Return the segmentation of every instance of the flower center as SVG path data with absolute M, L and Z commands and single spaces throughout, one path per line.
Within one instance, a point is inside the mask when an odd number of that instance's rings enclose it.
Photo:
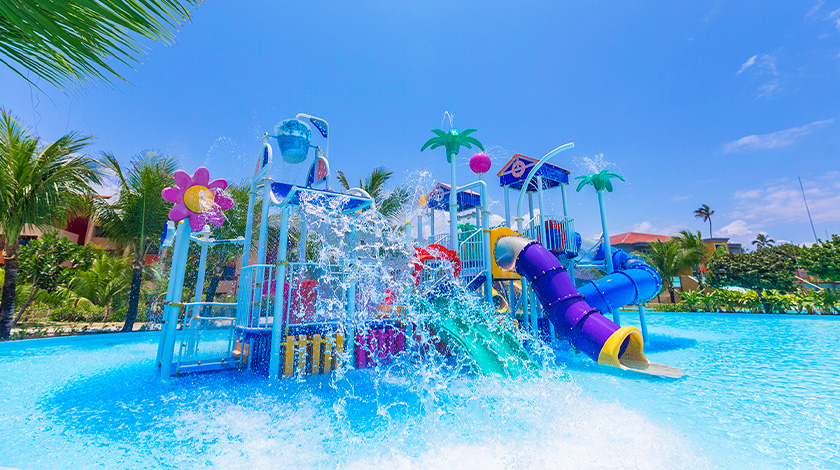
M 215 195 L 213 191 L 204 186 L 194 185 L 187 189 L 184 195 L 184 203 L 189 210 L 195 213 L 203 213 L 211 209 L 215 206 Z

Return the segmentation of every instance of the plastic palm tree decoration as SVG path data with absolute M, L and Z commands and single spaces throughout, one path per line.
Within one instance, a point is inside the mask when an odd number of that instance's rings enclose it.
M 599 172 L 575 178 L 582 180 L 575 191 L 580 192 L 583 187 L 591 184 L 595 189 L 598 195 L 603 235 L 603 244 L 606 268 L 608 274 L 614 271 L 612 256 L 609 237 L 606 221 L 604 199 L 603 194 L 605 190 L 609 192 L 613 192 L 613 187 L 610 179 L 617 178 L 624 182 L 625 180 L 621 175 L 605 170 Z
M 440 147 L 444 147 L 447 155 L 447 160 L 450 164 L 451 170 L 451 188 L 449 197 L 450 227 L 450 248 L 455 251 L 458 252 L 457 231 L 457 194 L 455 156 L 458 154 L 461 147 L 465 147 L 469 149 L 474 145 L 483 151 L 484 149 L 483 144 L 474 137 L 469 135 L 477 130 L 475 129 L 467 129 L 462 132 L 456 129 L 452 129 L 448 133 L 440 129 L 433 129 L 432 132 L 437 136 L 427 140 L 421 148 L 421 152 L 428 148 L 434 149 Z
M 477 130 L 475 129 L 467 129 L 462 132 L 456 129 L 451 129 L 448 133 L 440 129 L 433 129 L 432 132 L 437 136 L 427 140 L 421 149 L 423 152 L 427 147 L 433 149 L 444 146 L 446 151 L 447 161 L 451 163 L 453 156 L 458 154 L 461 147 L 465 147 L 469 149 L 474 145 L 483 151 L 484 148 L 480 141 L 469 135 Z
M 620 175 L 603 169 L 600 173 L 592 173 L 588 175 L 575 177 L 582 180 L 575 191 L 580 192 L 583 187 L 590 184 L 599 192 L 606 190 L 609 192 L 613 192 L 613 187 L 610 179 L 615 178 L 625 181 L 625 179 Z

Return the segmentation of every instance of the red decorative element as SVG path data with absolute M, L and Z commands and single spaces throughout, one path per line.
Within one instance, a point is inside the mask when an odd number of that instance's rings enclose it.
M 424 262 L 430 260 L 443 260 L 450 261 L 453 265 L 454 277 L 459 277 L 461 270 L 461 261 L 458 257 L 456 252 L 438 244 L 432 244 L 424 248 L 415 247 L 415 253 L 413 263 L 413 276 L 415 281 L 415 285 L 419 285 L 420 274 L 423 268 Z

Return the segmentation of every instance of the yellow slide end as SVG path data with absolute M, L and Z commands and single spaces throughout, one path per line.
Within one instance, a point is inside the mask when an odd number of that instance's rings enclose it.
M 643 352 L 643 338 L 641 333 L 636 327 L 621 327 L 609 337 L 600 351 L 598 359 L 599 364 L 640 372 L 651 375 L 673 378 L 679 378 L 685 375 L 685 372 L 677 368 L 651 362 L 646 358 Z

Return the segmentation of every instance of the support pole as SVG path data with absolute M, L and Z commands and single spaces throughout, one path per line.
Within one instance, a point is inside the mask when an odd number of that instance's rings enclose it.
M 605 212 L 605 208 L 603 190 L 598 190 L 597 193 L 599 202 L 603 236 L 603 242 L 602 244 L 604 251 L 606 270 L 607 274 L 611 274 L 614 272 L 614 268 L 609 237 Z
M 308 236 L 308 226 L 306 218 L 306 212 L 302 204 L 299 209 L 300 221 L 299 246 L 298 261 L 302 266 L 306 261 L 307 240 Z
M 346 331 L 346 337 L 350 339 L 344 344 L 347 344 L 347 351 L 343 352 L 347 357 L 354 358 L 356 354 L 355 345 L 356 347 L 356 308 L 355 304 L 356 296 L 358 270 L 356 268 L 357 259 L 354 253 L 351 253 L 350 260 L 346 266 L 345 276 L 350 275 L 347 285 L 346 314 L 345 325 L 351 325 Z M 349 241 L 352 246 L 356 246 L 356 227 L 351 222 Z M 354 364 L 352 360 L 343 362 L 346 364 Z M 335 364 L 342 364 L 340 357 Z M 342 352 L 337 351 L 337 354 L 342 354 Z
M 190 231 L 188 222 L 180 222 L 176 234 L 176 245 L 177 257 L 173 257 L 175 283 L 172 293 L 172 298 L 167 300 L 164 313 L 165 323 L 163 327 L 164 332 L 160 374 L 162 378 L 168 378 L 171 374 L 175 343 L 180 307 L 172 304 L 181 302 L 186 264 L 190 241 Z
M 270 204 L 271 180 L 267 173 L 266 177 L 262 181 L 264 189 L 263 192 L 263 198 L 261 212 L 261 217 L 260 226 L 256 264 L 265 264 L 265 257 L 267 240 L 268 220 L 268 216 Z
M 421 247 L 424 246 L 423 233 L 423 229 L 422 212 L 418 212 L 417 221 L 417 245 Z
M 568 217 L 567 203 L 566 194 L 566 184 L 561 182 L 560 186 L 561 190 L 561 194 L 563 213 L 564 217 Z
M 250 264 L 250 257 L 253 233 L 253 225 L 257 184 L 257 176 L 255 176 L 251 183 L 249 193 L 248 208 L 243 245 L 243 251 L 240 266 L 240 270 L 238 284 L 237 307 L 237 326 L 242 326 L 247 318 L 251 308 L 250 301 L 250 294 L 246 289 L 253 288 L 253 270 L 251 270 L 251 281 L 247 283 L 243 282 L 246 269 Z
M 504 194 L 505 216 L 506 227 L 512 228 L 511 219 L 510 205 L 509 194 L 509 189 L 506 185 L 504 188 Z
M 457 154 L 449 154 L 451 171 L 449 201 L 450 223 L 450 249 L 456 252 L 460 258 L 458 239 L 457 238 L 457 214 L 458 210 L 456 176 L 456 158 Z
M 281 222 L 278 247 L 277 270 L 274 297 L 274 306 L 270 354 L 269 369 L 269 379 L 277 379 L 279 374 L 283 332 L 284 298 L 285 287 L 286 269 L 288 265 L 287 256 L 288 234 L 290 211 L 288 206 L 284 206 L 281 213 Z
M 638 308 L 640 323 L 641 330 L 644 344 L 648 345 L 649 340 L 648 339 L 648 331 L 646 323 L 645 310 L 645 304 L 638 304 Z
M 604 198 L 603 190 L 598 190 L 597 192 L 599 201 L 601 221 L 602 225 L 603 237 L 602 247 L 604 251 L 606 270 L 608 275 L 614 273 L 614 268 L 608 229 L 606 220 Z M 613 309 L 613 321 L 620 326 L 620 320 L 619 309 Z
M 175 223 L 176 227 L 176 240 L 172 248 L 172 261 L 170 267 L 168 284 L 166 296 L 164 300 L 165 304 L 162 314 L 162 324 L 158 348 L 155 363 L 160 366 L 164 347 L 167 329 L 166 328 L 166 321 L 168 309 L 168 303 L 173 302 L 176 285 L 183 284 L 183 273 L 180 273 L 177 261 L 179 258 L 182 245 L 178 243 L 179 239 L 177 237 L 180 236 L 182 223 Z
M 435 216 L 434 209 L 430 207 L 429 209 L 430 227 L 430 241 L 429 239 L 430 244 L 435 242 Z

